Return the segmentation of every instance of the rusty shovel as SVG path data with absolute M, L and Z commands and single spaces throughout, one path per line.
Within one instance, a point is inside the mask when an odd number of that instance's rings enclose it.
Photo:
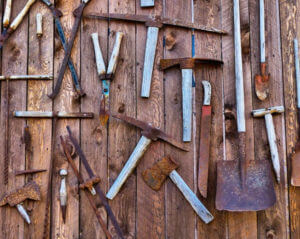
M 242 63 L 240 29 L 239 0 L 233 0 L 234 4 L 234 32 L 235 54 L 236 94 L 237 109 L 238 149 L 238 159 L 226 161 L 219 161 L 217 164 L 217 181 L 216 204 L 216 208 L 219 210 L 234 211 L 254 211 L 263 210 L 271 206 L 275 203 L 276 199 L 272 178 L 270 163 L 266 160 L 248 160 L 246 157 L 246 124 L 245 117 L 244 94 L 244 89 Z

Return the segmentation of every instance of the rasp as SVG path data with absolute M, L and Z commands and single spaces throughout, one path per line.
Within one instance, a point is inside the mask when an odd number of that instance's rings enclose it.
M 61 87 L 62 82 L 67 65 L 68 64 L 72 49 L 75 40 L 81 21 L 82 14 L 84 9 L 86 6 L 90 1 L 91 0 L 82 0 L 78 8 L 75 9 L 73 13 L 75 20 L 74 24 L 72 28 L 71 35 L 69 42 L 67 44 L 67 48 L 66 48 L 64 57 L 58 76 L 57 82 L 54 89 L 53 93 L 48 96 L 52 99 L 53 99 L 57 96 Z
M 212 109 L 210 104 L 211 98 L 211 86 L 209 82 L 207 81 L 202 81 L 203 86 L 204 90 L 204 99 L 202 108 L 200 132 L 200 146 L 199 157 L 198 180 L 198 188 L 202 196 L 205 198 L 207 197 L 207 188 L 208 178 L 209 160 L 210 146 L 211 130 L 211 109 Z

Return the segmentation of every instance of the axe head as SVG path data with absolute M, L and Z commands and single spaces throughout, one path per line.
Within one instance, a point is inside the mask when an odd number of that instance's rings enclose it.
M 166 179 L 166 178 L 171 172 L 179 167 L 179 165 L 169 156 L 165 157 L 156 163 L 150 168 L 145 170 L 142 174 L 142 176 L 146 184 L 154 190 L 158 191 L 159 190 Z

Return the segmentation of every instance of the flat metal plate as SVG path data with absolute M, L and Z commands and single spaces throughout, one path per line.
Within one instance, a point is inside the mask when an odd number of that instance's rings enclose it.
M 252 160 L 247 162 L 247 174 L 244 188 L 242 188 L 241 184 L 239 163 L 236 159 L 231 161 L 219 161 L 217 164 L 217 183 L 216 206 L 217 210 L 236 211 L 257 211 L 267 209 L 276 203 L 276 197 L 273 182 L 273 177 L 271 173 L 271 169 L 270 162 L 266 160 Z

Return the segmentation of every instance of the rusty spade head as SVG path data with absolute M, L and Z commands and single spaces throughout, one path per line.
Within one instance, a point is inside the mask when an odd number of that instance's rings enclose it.
M 160 62 L 160 69 L 163 70 L 175 66 L 179 66 L 181 70 L 182 69 L 194 69 L 196 64 L 201 64 L 218 65 L 222 65 L 223 63 L 223 61 L 217 59 L 205 58 L 176 58 L 172 59 L 161 59 Z
M 170 136 L 165 133 L 158 128 L 154 127 L 150 124 L 136 119 L 131 117 L 120 114 L 113 114 L 111 113 L 110 115 L 115 118 L 122 120 L 128 123 L 141 129 L 143 129 L 142 130 L 141 134 L 146 137 L 154 141 L 158 140 L 159 139 L 163 140 L 168 143 L 179 149 L 183 150 L 184 151 L 189 151 L 189 150 L 184 144 L 177 141 Z
M 154 190 L 158 191 L 161 187 L 166 179 L 166 178 L 171 172 L 179 167 L 179 165 L 170 157 L 169 156 L 165 157 L 156 163 L 150 168 L 145 170 L 142 174 L 142 176 L 146 184 Z
M 256 94 L 259 100 L 263 101 L 264 100 L 268 97 L 269 93 L 269 88 L 270 74 L 267 74 L 266 71 L 266 63 L 261 63 L 261 75 L 255 75 L 255 88 Z

